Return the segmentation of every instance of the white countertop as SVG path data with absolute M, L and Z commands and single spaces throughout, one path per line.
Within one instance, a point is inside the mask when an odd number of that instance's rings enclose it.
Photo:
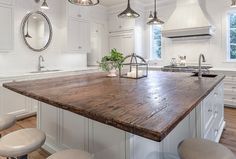
M 33 72 L 35 73 L 29 72 L 14 72 L 0 73 L 0 80 L 4 80 L 17 78 L 36 77 L 50 77 L 70 75 L 77 74 L 79 72 L 83 71 L 87 71 L 92 70 L 90 71 L 97 70 L 98 70 L 98 67 L 82 67 L 84 68 L 69 69 L 53 71 L 45 72 Z

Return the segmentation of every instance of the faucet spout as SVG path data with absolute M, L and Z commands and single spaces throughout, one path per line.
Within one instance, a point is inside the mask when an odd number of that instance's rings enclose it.
M 199 68 L 198 77 L 201 78 L 202 78 L 202 62 L 206 62 L 206 60 L 204 54 L 200 54 L 199 59 Z

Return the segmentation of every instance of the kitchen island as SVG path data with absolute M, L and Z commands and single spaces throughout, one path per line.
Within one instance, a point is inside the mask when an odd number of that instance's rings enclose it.
M 94 154 L 96 159 L 157 159 L 161 156 L 159 152 L 166 152 L 177 154 L 177 146 L 183 139 L 193 137 L 198 137 L 212 140 L 218 142 L 222 133 L 225 124 L 224 120 L 223 99 L 223 86 L 222 81 L 225 76 L 217 76 L 213 78 L 206 77 L 201 79 L 194 77 L 187 73 L 176 73 L 150 72 L 149 77 L 138 80 L 118 78 L 107 78 L 105 73 L 94 73 L 29 81 L 6 83 L 3 86 L 11 90 L 39 101 L 38 122 L 38 127 L 47 133 L 47 138 L 45 149 L 51 152 L 67 148 L 79 148 Z

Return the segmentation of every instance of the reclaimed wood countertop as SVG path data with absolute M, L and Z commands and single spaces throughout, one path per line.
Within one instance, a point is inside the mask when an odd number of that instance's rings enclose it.
M 204 78 L 192 77 L 191 74 L 183 73 L 149 72 L 149 77 L 137 80 L 122 78 L 109 78 L 103 73 L 93 73 L 87 74 L 53 78 L 18 82 L 7 83 L 2 86 L 13 91 L 51 105 L 80 115 L 91 119 L 143 137 L 159 142 L 163 140 L 199 103 L 224 79 L 224 76 L 218 76 L 214 78 Z

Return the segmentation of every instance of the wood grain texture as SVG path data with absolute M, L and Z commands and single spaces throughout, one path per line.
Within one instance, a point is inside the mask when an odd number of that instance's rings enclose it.
M 196 77 L 191 77 L 191 74 L 185 73 L 150 72 L 149 77 L 138 80 L 131 79 L 107 78 L 105 73 L 97 73 L 71 76 L 46 79 L 31 81 L 16 82 L 4 84 L 4 87 L 24 95 L 46 103 L 75 113 L 97 121 L 152 140 L 160 142 L 176 127 L 178 123 L 188 115 L 214 88 L 218 84 L 223 80 L 224 76 L 218 76 L 215 78 L 203 78 L 200 80 Z
M 233 151 L 233 152 L 236 156 L 236 109 L 234 108 L 225 108 L 225 116 L 226 126 L 222 136 L 220 142 L 221 143 Z

